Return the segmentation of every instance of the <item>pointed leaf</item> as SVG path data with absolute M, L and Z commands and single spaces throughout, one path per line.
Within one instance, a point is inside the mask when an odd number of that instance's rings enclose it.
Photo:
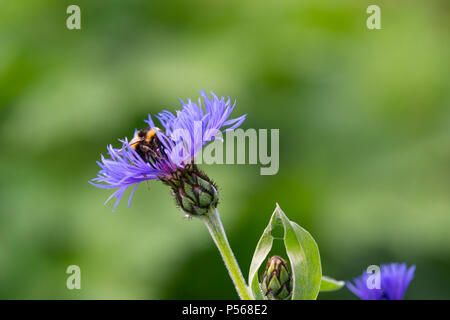
M 258 243 L 253 256 L 250 268 L 249 277 L 249 286 L 256 300 L 264 300 L 264 298 L 259 284 L 258 271 L 261 265 L 264 261 L 269 253 L 272 247 L 273 241 L 273 237 L 271 234 L 272 229 L 275 227 L 276 213 L 274 212 Z
M 321 280 L 321 267 L 319 251 L 316 243 L 310 234 L 296 223 L 290 221 L 281 209 L 278 204 L 270 220 L 259 241 L 255 250 L 250 268 L 249 279 L 249 284 L 255 299 L 260 300 L 264 299 L 259 283 L 258 272 L 259 269 L 269 253 L 272 247 L 274 237 L 271 233 L 275 227 L 280 225 L 283 226 L 284 233 L 283 238 L 287 254 L 291 265 L 293 281 L 293 292 L 292 299 L 299 300 L 316 299 L 319 291 Z
M 345 281 L 339 281 L 332 278 L 326 276 L 322 276 L 322 278 L 320 286 L 320 292 L 324 292 L 333 291 L 339 290 L 341 288 L 345 285 Z
M 319 292 L 321 280 L 321 265 L 318 247 L 315 241 L 307 231 L 294 222 L 290 221 L 278 205 L 275 211 L 281 220 L 285 229 L 284 241 L 286 249 L 291 265 L 293 277 L 293 293 L 292 300 L 315 300 Z

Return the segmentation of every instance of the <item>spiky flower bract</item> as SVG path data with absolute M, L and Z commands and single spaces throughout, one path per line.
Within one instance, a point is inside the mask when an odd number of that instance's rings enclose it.
M 371 275 L 365 272 L 359 277 L 354 279 L 354 284 L 347 282 L 348 289 L 362 300 L 402 300 L 411 280 L 414 278 L 415 267 L 414 265 L 408 268 L 405 263 L 392 263 L 388 264 L 380 265 L 380 285 L 379 289 L 375 288 L 369 288 L 367 281 Z
M 232 105 L 230 98 L 223 97 L 219 98 L 211 91 L 211 98 L 202 90 L 198 101 L 194 102 L 189 99 L 185 102 L 181 101 L 182 108 L 174 114 L 168 111 L 164 111 L 155 116 L 162 126 L 161 130 L 158 129 L 150 114 L 145 123 L 155 131 L 161 147 L 153 151 L 154 155 L 146 162 L 130 144 L 128 139 L 119 140 L 122 144 L 122 148 L 114 148 L 111 144 L 107 148 L 109 157 L 101 156 L 101 162 L 97 162 L 101 169 L 96 178 L 89 182 L 98 188 L 117 189 L 107 200 L 105 204 L 112 198 L 116 198 L 113 212 L 127 189 L 133 187 L 128 202 L 129 207 L 133 195 L 137 187 L 142 181 L 153 180 L 160 180 L 171 186 L 174 193 L 179 192 L 190 197 L 176 198 L 178 203 L 183 209 L 188 208 L 193 210 L 187 213 L 195 214 L 196 210 L 203 212 L 208 196 L 212 194 L 211 205 L 217 205 L 217 199 L 213 199 L 217 192 L 213 183 L 195 166 L 194 159 L 205 144 L 215 139 L 216 135 L 239 127 L 245 119 L 245 114 L 237 118 L 229 119 L 236 103 Z M 187 187 L 183 183 L 183 190 L 179 190 L 180 186 L 176 177 L 185 177 L 186 173 L 190 177 L 194 175 L 202 180 L 200 184 L 196 183 Z M 191 179 L 185 179 L 181 182 L 191 182 Z M 185 201 L 194 202 L 194 208 L 191 203 Z
M 263 279 L 261 283 L 261 288 L 265 299 L 272 300 L 286 300 L 291 298 L 292 292 L 292 275 L 289 269 L 287 261 L 282 258 L 278 256 L 272 256 L 267 262 L 266 269 L 263 275 Z

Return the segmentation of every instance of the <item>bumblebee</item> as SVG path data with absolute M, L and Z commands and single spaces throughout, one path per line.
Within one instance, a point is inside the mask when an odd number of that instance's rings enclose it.
M 160 159 L 163 152 L 163 146 L 157 135 L 155 130 L 149 127 L 147 127 L 136 132 L 133 138 L 129 143 L 129 144 L 137 153 L 144 161 L 148 162 L 151 160 Z M 159 127 L 154 129 L 160 131 Z

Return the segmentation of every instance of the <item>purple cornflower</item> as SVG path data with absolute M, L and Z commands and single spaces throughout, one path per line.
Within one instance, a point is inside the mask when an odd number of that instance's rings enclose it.
M 216 135 L 239 127 L 245 119 L 246 114 L 234 119 L 228 119 L 236 104 L 231 105 L 230 98 L 221 97 L 220 100 L 213 92 L 211 99 L 202 89 L 197 104 L 189 99 L 186 103 L 180 100 L 182 106 L 182 110 L 177 110 L 175 115 L 168 111 L 164 111 L 155 116 L 162 125 L 162 130 L 157 128 L 151 116 L 145 121 L 150 128 L 155 131 L 158 144 L 147 153 L 147 157 L 143 157 L 136 149 L 134 139 L 129 143 L 128 139 L 120 140 L 123 146 L 119 149 L 113 148 L 111 144 L 107 147 L 109 158 L 101 157 L 101 162 L 97 162 L 101 169 L 96 178 L 89 182 L 98 188 L 117 189 L 107 200 L 105 204 L 113 197 L 117 199 L 113 209 L 114 211 L 127 188 L 134 185 L 129 198 L 128 206 L 137 187 L 142 181 L 153 180 L 160 180 L 169 185 L 176 191 L 180 184 L 179 181 L 184 174 L 194 175 L 195 181 L 203 189 L 199 191 L 194 188 L 195 193 L 202 191 L 211 191 L 213 196 L 215 188 L 206 175 L 197 169 L 194 163 L 194 158 L 206 143 L 215 139 Z M 202 193 L 202 206 L 206 202 Z M 182 203 L 186 205 L 191 210 L 190 204 Z M 180 206 L 183 199 L 180 198 Z M 196 193 L 197 201 L 199 197 Z
M 410 282 L 414 278 L 415 267 L 413 264 L 409 269 L 405 263 L 391 263 L 387 264 L 381 265 L 380 270 L 380 289 L 372 288 L 371 290 L 368 286 L 367 280 L 372 275 L 365 272 L 359 277 L 354 279 L 354 284 L 347 282 L 348 289 L 362 300 L 402 300 Z

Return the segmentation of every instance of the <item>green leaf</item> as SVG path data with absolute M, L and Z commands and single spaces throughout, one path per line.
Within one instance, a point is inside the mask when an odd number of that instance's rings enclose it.
M 326 276 L 322 276 L 322 278 L 320 286 L 320 292 L 336 291 L 337 290 L 341 289 L 345 284 L 345 282 L 343 281 L 339 281 L 332 278 Z
M 290 222 L 279 206 L 277 208 L 278 214 L 282 221 L 285 228 L 285 236 L 284 238 L 286 250 L 291 264 L 293 276 L 293 293 L 292 300 L 314 300 L 318 297 L 321 279 L 321 265 L 318 247 L 315 241 L 307 231 L 294 222 Z
M 269 253 L 272 247 L 273 242 L 273 238 L 271 234 L 272 229 L 275 227 L 276 218 L 276 214 L 274 213 L 271 218 L 268 225 L 265 229 L 258 243 L 253 256 L 250 268 L 249 277 L 249 287 L 250 287 L 254 297 L 257 300 L 264 300 L 264 298 L 259 284 L 258 271 L 261 265 L 264 261 Z
M 275 227 L 280 225 L 284 228 L 284 233 L 283 237 L 286 250 L 291 266 L 293 281 L 293 289 L 292 300 L 313 300 L 317 298 L 319 291 L 321 280 L 321 267 L 319 251 L 316 243 L 310 234 L 296 223 L 289 220 L 277 203 L 277 206 L 272 216 L 257 245 L 250 268 L 249 279 L 249 285 L 255 298 L 259 300 L 264 299 L 259 285 L 258 272 L 259 268 L 266 258 L 272 247 L 274 236 L 271 234 Z

